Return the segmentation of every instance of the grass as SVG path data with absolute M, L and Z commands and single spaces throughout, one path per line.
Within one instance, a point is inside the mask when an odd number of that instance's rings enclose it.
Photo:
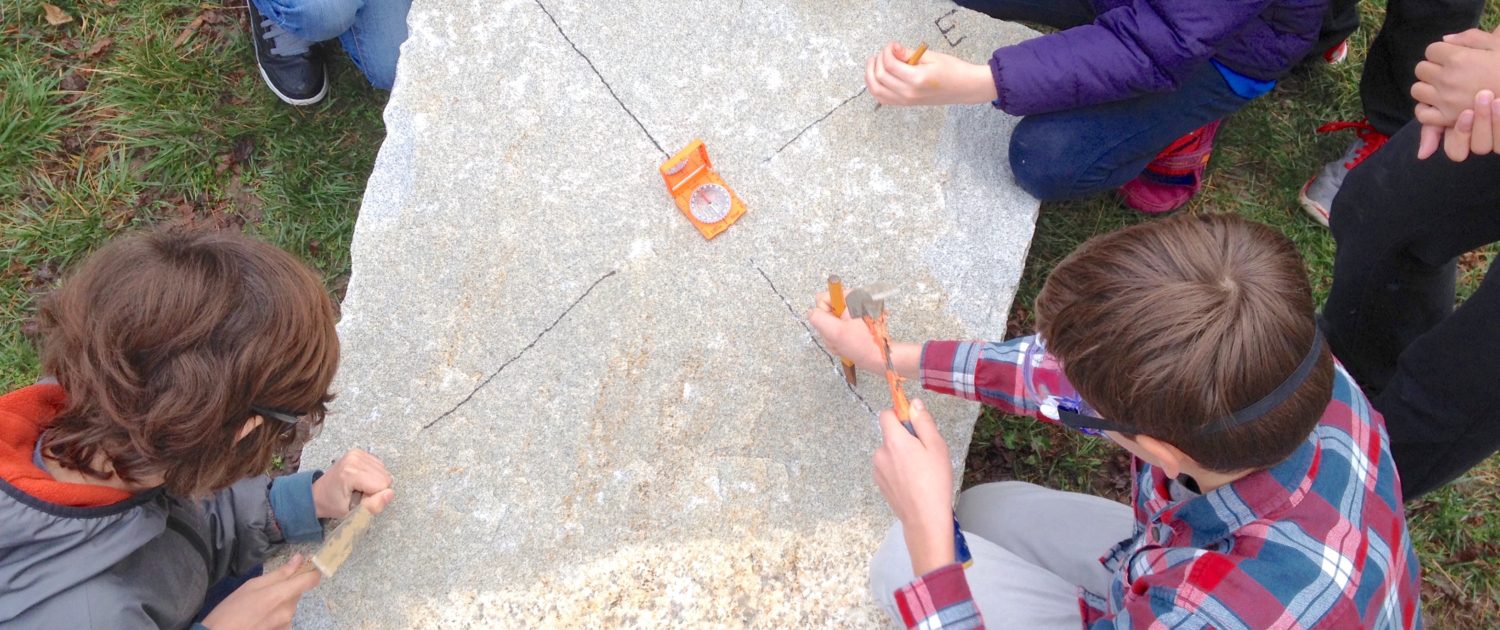
M 384 130 L 379 117 L 385 94 L 371 89 L 342 55 L 336 55 L 330 97 L 317 107 L 296 109 L 283 105 L 263 87 L 251 61 L 243 4 L 55 0 L 72 21 L 55 27 L 45 21 L 41 3 L 0 0 L 0 252 L 9 260 L 0 277 L 0 383 L 9 388 L 35 378 L 37 360 L 25 326 L 38 296 L 53 285 L 62 271 L 116 233 L 168 220 L 241 227 L 292 251 L 321 271 L 335 295 L 349 269 L 349 242 L 362 191 Z
M 276 101 L 253 71 L 241 4 L 114 0 L 54 0 L 74 21 L 49 26 L 38 1 L 0 0 L 0 253 L 8 260 L 0 273 L 0 387 L 8 389 L 32 382 L 38 360 L 26 330 L 38 296 L 52 287 L 63 271 L 116 233 L 165 221 L 189 221 L 245 229 L 294 252 L 320 270 L 336 297 L 349 270 L 349 239 L 362 191 L 383 132 L 379 116 L 385 96 L 369 88 L 342 55 L 336 55 L 330 98 L 316 107 L 295 109 Z M 1382 2 L 1366 3 L 1365 28 L 1356 35 L 1350 63 L 1301 71 L 1225 124 L 1205 191 L 1188 211 L 1230 210 L 1281 228 L 1301 248 L 1319 296 L 1327 292 L 1335 247 L 1327 232 L 1300 214 L 1295 193 L 1312 171 L 1339 154 L 1350 137 L 1313 135 L 1321 122 L 1358 117 L 1358 66 L 1369 35 L 1380 22 Z M 1500 466 L 1493 459 L 1455 484 L 1408 507 L 1411 525 L 1425 574 L 1424 603 L 1430 627 L 1500 627 Z M 1127 461 L 1113 446 L 1028 421 L 986 412 L 976 426 L 965 483 L 1011 478 L 1119 497 L 1128 492 Z M 1108 198 L 1044 206 L 1012 318 L 1014 334 L 1030 329 L 1029 305 L 1049 269 L 1086 238 L 1143 220 Z M 1492 248 L 1467 259 L 1460 296 L 1471 294 L 1496 254 Z M 1490 0 L 1490 17 L 1500 14 L 1500 0 Z

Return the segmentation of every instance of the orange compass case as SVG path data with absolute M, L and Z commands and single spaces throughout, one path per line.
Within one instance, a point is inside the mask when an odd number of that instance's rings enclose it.
M 706 239 L 713 239 L 738 220 L 745 212 L 745 206 L 714 169 L 705 146 L 700 139 L 695 139 L 685 148 L 661 165 L 659 169 L 669 192 L 682 213 Z

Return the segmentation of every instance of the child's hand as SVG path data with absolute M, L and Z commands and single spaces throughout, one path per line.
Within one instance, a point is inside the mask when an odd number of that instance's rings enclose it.
M 394 497 L 393 480 L 382 462 L 372 454 L 359 449 L 351 449 L 311 485 L 317 518 L 341 518 L 351 510 L 351 501 L 354 491 L 365 495 L 361 502 L 372 514 L 378 514 Z
M 1418 154 L 1418 159 L 1425 159 L 1436 153 L 1440 144 L 1449 159 L 1454 162 L 1462 162 L 1470 155 L 1488 155 L 1496 150 L 1496 142 L 1500 140 L 1500 102 L 1490 90 L 1484 90 L 1477 94 L 1472 107 L 1461 112 L 1455 125 L 1446 128 L 1433 125 L 1423 125 Z M 1419 109 L 1430 106 L 1418 105 Z
M 884 411 L 879 418 L 884 442 L 874 455 L 874 473 L 879 489 L 902 524 L 915 575 L 922 575 L 955 561 L 952 502 L 953 479 L 948 449 L 924 403 L 914 399 L 911 403 L 911 422 L 917 436 L 909 434 L 891 410 Z
M 224 630 L 281 629 L 290 627 L 300 597 L 320 583 L 321 573 L 317 571 L 298 572 L 308 560 L 297 554 L 285 565 L 275 571 L 247 581 L 231 593 L 207 615 L 202 624 L 211 630 Z
M 992 101 L 997 98 L 996 88 L 989 67 L 983 64 L 972 64 L 942 53 L 927 51 L 914 67 L 905 61 L 913 54 L 898 43 L 891 43 L 867 61 L 866 76 L 867 89 L 880 104 L 905 106 L 922 105 L 975 104 Z
M 816 306 L 807 313 L 808 321 L 821 337 L 826 348 L 833 354 L 853 361 L 858 368 L 871 372 L 882 373 L 886 370 L 883 357 L 871 334 L 867 325 L 861 320 L 852 319 L 847 312 L 837 318 L 833 316 L 829 293 L 818 294 Z
M 1483 90 L 1500 91 L 1500 29 L 1493 33 L 1477 29 L 1449 35 L 1428 47 L 1425 59 L 1414 68 L 1418 82 L 1411 87 L 1411 95 L 1417 101 L 1428 106 L 1417 110 L 1418 120 L 1425 125 L 1451 127 L 1456 124 L 1461 113 L 1471 107 L 1475 94 Z

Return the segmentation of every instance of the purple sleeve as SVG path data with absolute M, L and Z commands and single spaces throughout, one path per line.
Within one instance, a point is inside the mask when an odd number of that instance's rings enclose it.
M 1095 105 L 1177 88 L 1185 78 L 1214 56 L 1223 43 L 1243 30 L 1272 0 L 1135 0 L 1100 14 L 1094 22 L 998 49 L 989 62 L 998 93 L 996 106 L 1013 115 L 1031 115 Z

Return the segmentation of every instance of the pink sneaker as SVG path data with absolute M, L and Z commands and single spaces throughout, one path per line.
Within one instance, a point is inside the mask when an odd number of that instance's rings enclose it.
M 1222 121 L 1215 121 L 1176 140 L 1158 155 L 1137 178 L 1127 183 L 1120 189 L 1122 200 L 1127 206 L 1147 214 L 1163 214 L 1180 208 L 1201 189 L 1203 174 L 1210 159 L 1214 140 Z

